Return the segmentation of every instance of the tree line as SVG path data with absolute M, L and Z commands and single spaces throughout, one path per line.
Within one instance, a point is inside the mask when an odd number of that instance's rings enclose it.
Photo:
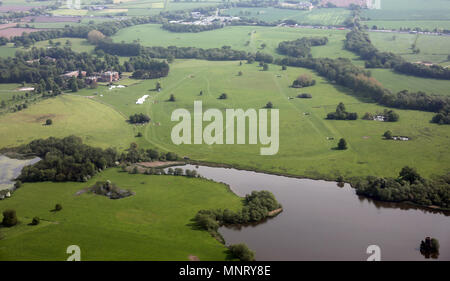
M 316 46 L 322 46 L 328 43 L 328 37 L 305 37 L 292 41 L 285 41 L 281 42 L 278 46 L 277 51 L 281 54 L 294 57 L 312 57 L 311 52 L 311 47 Z
M 365 60 L 365 64 L 366 68 L 390 68 L 400 73 L 426 78 L 445 79 L 450 79 L 450 69 L 437 65 L 429 66 L 417 63 L 412 63 L 405 61 L 402 57 L 391 52 L 380 52 L 371 42 L 367 33 L 355 27 L 353 30 L 346 35 L 345 48 L 356 53 L 361 56 L 361 58 Z
M 154 149 L 139 149 L 136 143 L 132 143 L 128 149 L 120 154 L 113 148 L 102 149 L 89 146 L 83 143 L 80 137 L 70 136 L 61 139 L 52 137 L 45 139 L 39 139 L 22 146 L 7 150 L 16 152 L 20 154 L 37 156 L 42 159 L 33 165 L 27 166 L 23 168 L 21 173 L 17 179 L 21 182 L 59 181 L 74 181 L 83 182 L 88 180 L 97 173 L 106 168 L 116 166 L 116 161 L 124 163 L 133 163 L 145 161 L 175 161 L 179 158 L 175 153 L 171 152 L 164 153 Z
M 205 25 L 184 24 L 178 23 L 165 23 L 160 27 L 163 29 L 167 30 L 171 32 L 184 33 L 195 33 L 212 30 L 222 28 L 224 27 L 224 24 L 218 22 L 213 24 Z
M 345 58 L 332 59 L 326 58 L 300 58 L 286 57 L 288 58 L 277 59 L 275 63 L 281 65 L 299 67 L 303 67 L 315 70 L 321 75 L 327 78 L 328 80 L 351 89 L 358 95 L 362 97 L 368 97 L 382 105 L 395 108 L 421 110 L 439 113 L 450 104 L 450 98 L 445 96 L 432 95 L 422 92 L 412 93 L 406 90 L 399 92 L 395 94 L 383 87 L 384 86 L 371 76 L 370 72 L 353 65 L 349 59 Z
M 379 200 L 393 202 L 410 202 L 424 206 L 429 206 L 433 205 L 448 209 L 450 206 L 450 174 L 443 175 L 431 180 L 429 179 L 422 178 L 418 172 L 413 168 L 407 166 L 402 169 L 397 178 L 387 178 L 370 176 L 363 180 L 359 180 L 354 186 L 358 195 L 362 195 Z

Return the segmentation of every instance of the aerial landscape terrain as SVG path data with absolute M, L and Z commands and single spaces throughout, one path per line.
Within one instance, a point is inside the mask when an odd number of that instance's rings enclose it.
M 0 0 L 0 215 L 0 261 L 56 261 L 75 260 L 98 261 L 243 261 L 370 260 L 370 248 L 381 252 L 381 260 L 450 260 L 450 0 L 165 0 Z

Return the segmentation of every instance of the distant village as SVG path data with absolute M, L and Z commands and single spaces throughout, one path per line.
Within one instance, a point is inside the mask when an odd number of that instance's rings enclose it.
M 211 25 L 216 23 L 220 23 L 224 24 L 229 23 L 233 21 L 239 21 L 240 19 L 239 17 L 227 16 L 219 16 L 219 11 L 217 10 L 215 14 L 215 15 L 210 16 L 206 16 L 199 12 L 191 12 L 191 20 L 185 20 L 171 21 L 168 23 L 173 23 L 191 25 L 205 25 L 203 26 Z

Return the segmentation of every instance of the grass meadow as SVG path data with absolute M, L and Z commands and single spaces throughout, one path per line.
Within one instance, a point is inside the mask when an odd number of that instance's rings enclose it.
M 429 61 L 435 63 L 442 63 L 447 61 L 447 58 L 450 53 L 450 36 L 442 36 L 407 34 L 386 33 L 380 32 L 370 32 L 369 34 L 372 42 L 379 50 L 392 52 L 400 55 L 407 60 L 412 62 L 421 61 Z M 419 54 L 413 54 L 412 49 L 412 45 L 416 43 L 417 48 L 421 50 Z
M 123 29 L 118 32 L 112 37 L 114 41 L 119 42 L 123 41 L 128 42 L 132 42 L 136 40 L 145 46 L 169 46 L 188 47 L 211 48 L 219 48 L 223 46 L 230 46 L 235 49 L 244 50 L 253 52 L 260 51 L 269 53 L 277 57 L 276 49 L 281 41 L 294 40 L 304 37 L 319 36 L 328 36 L 329 42 L 326 46 L 314 47 L 312 53 L 314 57 L 329 57 L 333 58 L 342 57 L 357 59 L 357 56 L 350 52 L 343 49 L 343 41 L 347 32 L 344 30 L 330 30 L 278 27 L 237 26 L 230 26 L 220 29 L 198 33 L 177 33 L 169 32 L 161 28 L 161 25 L 153 24 L 146 24 Z M 263 43 L 267 45 L 264 49 L 260 48 Z
M 86 143 L 103 148 L 112 147 L 122 150 L 128 147 L 134 138 L 133 127 L 128 125 L 125 117 L 113 109 L 98 102 L 93 101 L 86 97 L 66 95 L 55 98 L 47 99 L 38 103 L 30 105 L 28 108 L 19 112 L 0 115 L 0 147 L 12 147 L 27 143 L 35 139 L 42 138 L 46 138 L 51 136 L 58 137 L 62 137 L 70 135 L 76 135 L 82 137 Z M 47 119 L 52 119 L 54 123 L 50 126 L 43 125 Z
M 332 179 L 339 174 L 347 176 L 377 175 L 394 176 L 405 165 L 416 166 L 423 175 L 439 174 L 449 170 L 450 156 L 447 152 L 449 147 L 449 132 L 447 127 L 429 123 L 434 113 L 406 110 L 396 110 L 400 115 L 400 122 L 388 123 L 361 120 L 353 121 L 335 121 L 325 120 L 326 114 L 334 110 L 338 102 L 344 102 L 349 112 L 356 112 L 361 116 L 366 112 L 380 112 L 385 108 L 353 96 L 348 90 L 334 85 L 317 76 L 309 70 L 289 67 L 287 71 L 281 71 L 279 66 L 270 65 L 269 71 L 263 71 L 255 64 L 239 66 L 239 62 L 216 62 L 193 60 L 176 60 L 171 66 L 171 71 L 168 77 L 159 80 L 164 87 L 160 93 L 153 91 L 157 80 L 141 81 L 126 88 L 109 90 L 105 86 L 94 90 L 83 90 L 78 94 L 88 96 L 95 92 L 100 93 L 93 98 L 126 116 L 140 112 L 148 114 L 153 120 L 149 125 L 136 128 L 145 136 L 134 140 L 142 147 L 156 147 L 163 150 L 176 152 L 181 156 L 187 156 L 194 159 L 230 164 L 237 167 L 292 174 L 313 178 L 327 178 Z M 174 145 L 171 140 L 171 129 L 177 123 L 170 121 L 171 112 L 178 108 L 186 108 L 192 112 L 194 100 L 202 100 L 204 109 L 215 108 L 222 110 L 229 108 L 261 108 L 270 100 L 280 111 L 280 149 L 276 156 L 260 156 L 260 145 Z M 316 86 L 303 89 L 293 89 L 289 87 L 294 79 L 302 73 L 312 74 L 317 82 Z M 383 141 L 382 134 L 389 129 L 395 134 L 408 136 L 413 139 L 408 142 Z M 349 144 L 348 151 L 336 151 L 337 140 L 343 136 Z M 312 93 L 313 99 L 287 99 L 303 92 Z M 135 105 L 136 100 L 146 94 L 151 95 L 143 105 Z M 168 102 L 169 94 L 174 94 L 177 102 Z M 218 100 L 220 93 L 227 93 L 228 99 Z M 242 76 L 237 75 L 239 71 L 243 72 Z M 199 91 L 203 91 L 203 95 L 199 96 Z M 327 140 L 331 136 L 335 140 Z
M 86 183 L 52 183 L 48 182 L 24 184 L 14 195 L 13 199 L 0 201 L 0 210 L 11 208 L 16 209 L 20 224 L 11 228 L 0 228 L 0 234 L 4 237 L 0 241 L 0 260 L 52 260 L 63 261 L 67 259 L 66 248 L 70 245 L 78 245 L 81 250 L 81 260 L 187 260 L 190 255 L 196 256 L 201 260 L 227 260 L 226 247 L 215 239 L 206 231 L 194 229 L 191 221 L 199 209 L 224 208 L 235 210 L 241 208 L 241 199 L 230 191 L 225 185 L 202 179 L 190 179 L 185 177 L 165 176 L 131 175 L 121 172 L 117 169 L 108 169 Z M 137 194 L 133 196 L 117 200 L 112 200 L 106 197 L 87 193 L 76 195 L 78 191 L 93 184 L 99 180 L 110 180 L 123 189 L 129 189 Z M 41 223 L 37 226 L 28 225 L 35 216 L 40 217 Z M 64 208 L 58 212 L 51 211 L 58 202 Z

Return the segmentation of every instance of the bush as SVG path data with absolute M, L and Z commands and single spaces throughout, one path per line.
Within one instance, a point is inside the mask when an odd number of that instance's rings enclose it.
M 57 211 L 61 211 L 63 207 L 62 206 L 62 205 L 58 203 L 57 205 L 56 203 L 54 210 Z
M 312 95 L 307 93 L 303 93 L 301 94 L 300 94 L 296 97 L 301 98 L 305 98 L 309 99 L 312 98 Z
M 40 218 L 36 216 L 36 217 L 33 218 L 31 224 L 34 225 L 38 225 L 40 222 Z
M 52 125 L 53 121 L 52 123 L 52 119 L 47 119 L 45 124 L 48 125 L 46 126 Z
M 2 224 L 7 227 L 11 227 L 16 225 L 18 222 L 16 214 L 16 211 L 11 209 L 10 209 L 3 211 L 3 219 Z
M 265 107 L 265 108 L 269 109 L 273 108 L 273 106 L 272 102 L 268 102 Z
M 347 143 L 345 139 L 343 138 L 342 137 L 339 141 L 338 145 L 338 149 L 341 150 L 346 150 L 347 148 Z
M 230 245 L 229 248 L 233 256 L 240 259 L 242 261 L 253 261 L 254 259 L 254 252 L 249 249 L 246 244 L 236 244 L 234 245 Z

